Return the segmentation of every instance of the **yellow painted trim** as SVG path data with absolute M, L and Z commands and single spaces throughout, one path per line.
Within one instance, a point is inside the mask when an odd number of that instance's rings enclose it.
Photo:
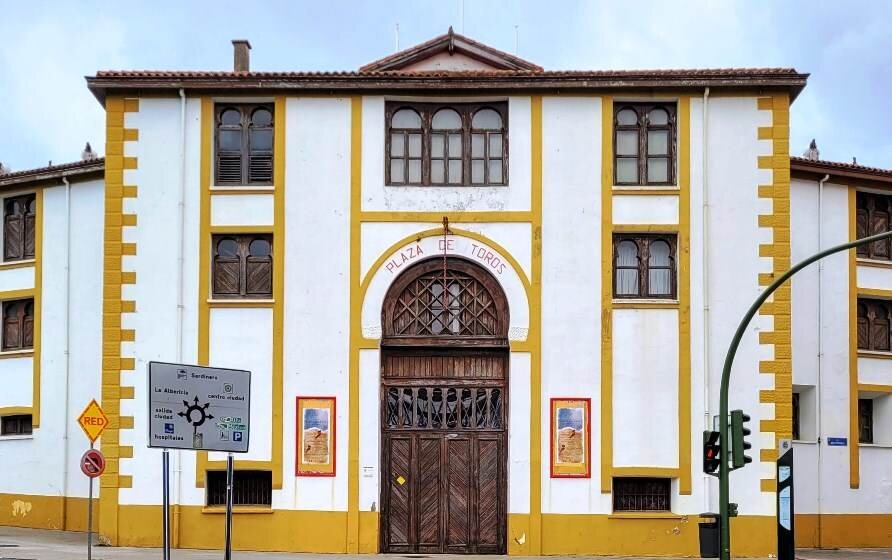
M 274 224 L 270 226 L 210 226 L 211 183 L 213 151 L 213 99 L 206 96 L 201 98 L 201 152 L 199 230 L 199 307 L 198 364 L 207 365 L 210 359 L 210 309 L 230 307 L 271 307 L 273 311 L 272 368 L 272 446 L 271 459 L 267 461 L 235 461 L 235 467 L 241 469 L 263 469 L 272 471 L 272 485 L 275 490 L 283 487 L 284 373 L 284 273 L 285 235 L 285 188 L 274 188 Z M 273 302 L 229 301 L 214 301 L 209 298 L 210 280 L 210 241 L 212 233 L 272 233 L 275 250 L 273 254 Z M 285 185 L 286 105 L 284 96 L 277 96 L 275 100 L 274 123 L 274 185 Z M 210 461 L 207 452 L 198 452 L 196 459 L 196 487 L 205 487 L 205 471 L 225 468 L 225 461 Z
M 274 300 L 218 300 L 210 299 L 206 302 L 209 308 L 274 308 L 276 301 Z
M 608 519 L 635 519 L 639 520 L 656 519 L 675 519 L 680 520 L 685 518 L 686 516 L 669 512 L 619 512 L 608 515 Z
M 365 283 L 360 280 L 361 270 L 361 231 L 359 217 L 361 210 L 362 186 L 362 96 L 351 96 L 350 174 L 350 253 L 349 257 L 350 345 L 348 371 L 348 404 L 349 408 L 348 429 L 348 504 L 346 524 L 347 531 L 346 552 L 355 553 L 359 552 L 360 534 L 359 495 L 359 448 L 360 428 L 359 397 L 359 349 L 362 340 L 361 311 L 364 289 L 360 286 Z
M 874 351 L 858 350 L 856 355 L 860 358 L 879 359 L 888 360 L 892 359 L 892 352 L 882 352 Z
M 679 225 L 675 224 L 612 224 L 612 231 L 619 233 L 675 233 L 679 231 Z M 611 247 L 611 254 L 612 252 L 612 245 Z
M 119 474 L 121 462 L 128 457 L 121 455 L 121 431 L 133 428 L 133 417 L 120 416 L 121 401 L 133 396 L 131 392 L 121 389 L 121 379 L 124 372 L 133 369 L 135 360 L 131 357 L 122 356 L 122 342 L 134 340 L 136 333 L 131 329 L 122 329 L 123 313 L 135 312 L 135 304 L 122 300 L 123 285 L 136 283 L 136 272 L 123 270 L 123 256 L 133 250 L 123 242 L 124 227 L 132 227 L 136 217 L 124 219 L 123 198 L 137 196 L 136 186 L 124 186 L 125 170 L 137 168 L 138 158 L 125 156 L 125 143 L 138 141 L 136 129 L 125 128 L 125 113 L 139 111 L 139 99 L 111 96 L 106 99 L 106 148 L 103 257 L 104 261 L 103 279 L 101 404 L 110 421 L 100 440 L 100 447 L 107 459 L 107 469 L 100 479 L 99 516 L 99 531 L 102 539 L 115 546 L 119 541 L 119 488 L 129 488 L 132 484 L 132 477 Z
M 862 383 L 858 385 L 858 390 L 862 392 L 871 392 L 892 393 L 892 384 L 868 384 Z
M 277 188 L 270 186 L 268 187 L 211 187 L 210 192 L 212 196 L 216 196 L 220 195 L 224 196 L 233 195 L 252 195 L 273 194 Z
M 612 371 L 612 320 L 613 298 L 612 265 L 612 230 L 613 162 L 613 130 L 613 97 L 604 95 L 602 99 L 601 130 L 601 224 L 601 373 L 601 401 L 600 414 L 601 436 L 601 493 L 610 493 L 612 489 L 613 453 L 613 425 L 612 398 L 613 394 Z
M 256 506 L 235 506 L 232 508 L 233 514 L 272 514 L 276 511 L 271 508 Z M 226 514 L 226 508 L 224 507 L 212 506 L 214 507 L 203 507 L 201 511 L 204 514 Z
M 857 287 L 857 295 L 863 297 L 868 297 L 886 299 L 892 299 L 892 290 L 872 288 Z
M 681 473 L 679 468 L 665 467 L 614 467 L 612 469 L 614 477 L 653 477 L 674 478 L 679 477 Z
M 613 300 L 612 307 L 614 309 L 679 309 L 680 305 L 678 301 L 672 300 L 665 302 L 643 301 L 623 300 Z
M 0 416 L 31 414 L 32 412 L 32 407 L 11 406 L 7 407 L 0 407 Z
M 23 289 L 0 291 L 0 300 L 7 300 L 27 298 L 35 296 L 36 290 L 31 288 L 27 289 Z M 35 284 L 36 287 L 36 281 Z
M 18 269 L 19 268 L 35 267 L 36 263 L 36 259 L 28 259 L 26 260 L 4 262 L 0 263 L 0 270 Z M 42 188 L 40 191 L 35 192 L 42 192 Z
M 531 406 L 530 415 L 530 532 L 529 554 L 541 555 L 543 547 L 542 514 L 542 451 L 543 447 L 542 424 L 542 411 L 543 407 L 541 358 L 542 336 L 541 313 L 542 290 L 541 286 L 542 270 L 542 168 L 543 146 L 542 119 L 542 95 L 534 95 L 531 99 L 531 207 L 533 215 L 531 247 L 532 262 L 531 279 L 531 288 L 528 295 L 530 308 L 530 322 L 528 340 L 531 350 L 530 391 Z
M 645 188 L 623 187 L 614 187 L 612 192 L 614 196 L 659 196 L 674 195 L 676 196 L 680 194 L 680 188 Z
M 690 261 L 691 229 L 690 210 L 690 116 L 691 96 L 681 96 L 678 103 L 679 141 L 678 145 L 679 193 L 679 222 L 677 252 L 678 274 L 678 358 L 678 378 L 679 478 L 679 494 L 689 496 L 692 492 L 692 417 L 691 342 L 691 315 L 690 306 L 691 294 Z
M 219 225 L 209 227 L 209 233 L 212 234 L 271 234 L 275 232 L 275 225 L 268 225 L 229 225 L 225 226 Z M 275 249 L 274 254 L 278 252 L 278 248 Z
M 770 229 L 772 236 L 771 243 L 759 244 L 759 256 L 771 259 L 771 274 L 762 273 L 757 276 L 757 282 L 760 286 L 789 269 L 791 264 L 790 227 L 789 100 L 789 93 L 777 93 L 756 99 L 758 110 L 771 111 L 772 124 L 770 133 L 763 127 L 757 128 L 755 137 L 772 143 L 772 154 L 757 157 L 757 168 L 771 171 L 772 180 L 770 185 L 756 185 L 757 196 L 771 200 L 773 213 L 756 217 L 758 227 Z M 771 395 L 760 392 L 760 401 L 769 400 L 774 403 L 774 417 L 762 419 L 760 423 L 760 432 L 773 432 L 772 445 L 760 449 L 760 459 L 770 458 L 770 451 L 775 449 L 779 440 L 792 438 L 792 379 L 791 286 L 787 284 L 776 291 L 769 302 L 763 305 L 759 312 L 763 316 L 771 316 L 773 320 L 772 330 L 759 332 L 759 344 L 772 347 L 773 360 L 760 363 L 760 372 L 775 376 Z M 759 481 L 762 492 L 776 492 L 776 477 Z M 768 461 L 773 471 L 775 463 Z
M 30 357 L 34 357 L 34 350 L 32 347 L 31 349 L 12 351 L 4 351 L 0 352 L 0 359 L 9 359 Z
M 849 314 L 849 479 L 850 488 L 857 489 L 860 485 L 860 460 L 857 400 L 858 396 L 858 357 L 857 334 L 857 301 L 859 291 L 857 287 L 857 262 L 856 251 L 848 250 Z M 848 236 L 850 241 L 857 239 L 856 222 L 856 188 L 848 188 Z
M 416 212 L 364 211 L 359 214 L 359 222 L 377 222 L 381 223 L 392 222 L 420 222 L 441 223 L 444 216 L 449 218 L 450 223 L 525 223 L 533 221 L 533 212 L 519 211 L 472 211 Z

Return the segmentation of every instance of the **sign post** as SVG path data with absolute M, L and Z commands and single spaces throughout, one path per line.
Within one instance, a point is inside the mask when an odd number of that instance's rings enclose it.
M 781 439 L 778 448 L 779 456 L 777 462 L 778 475 L 777 498 L 777 532 L 778 560 L 795 560 L 794 517 L 794 495 L 793 448 L 791 439 Z
M 228 452 L 227 467 L 225 558 L 230 560 L 231 553 L 233 453 L 247 453 L 249 444 L 250 400 L 250 371 L 158 362 L 148 362 L 149 431 L 148 448 L 162 448 L 163 556 L 163 560 L 170 560 L 170 548 L 169 449 Z
M 88 503 L 87 559 L 92 560 L 93 520 L 93 479 L 99 477 L 104 472 L 106 464 L 105 458 L 101 452 L 93 448 L 94 444 L 109 423 L 108 419 L 94 398 L 86 407 L 77 420 L 90 441 L 90 449 L 81 457 L 81 470 L 89 478 Z

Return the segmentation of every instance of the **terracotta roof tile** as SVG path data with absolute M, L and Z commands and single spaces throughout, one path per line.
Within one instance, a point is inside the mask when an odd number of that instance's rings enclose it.
M 850 176 L 854 174 L 866 176 L 872 176 L 881 179 L 892 179 L 892 169 L 887 169 L 861 165 L 854 163 L 847 163 L 822 160 L 813 160 L 803 157 L 792 156 L 791 158 L 791 168 L 804 171 L 822 172 L 832 174 L 836 172 Z
M 103 171 L 104 169 L 105 158 L 98 158 L 91 160 L 85 160 L 16 171 L 0 175 L 0 187 L 37 181 L 60 179 L 64 177 Z

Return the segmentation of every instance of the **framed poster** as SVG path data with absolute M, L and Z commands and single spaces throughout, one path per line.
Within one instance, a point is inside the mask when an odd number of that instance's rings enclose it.
M 590 413 L 590 398 L 551 398 L 551 427 L 550 431 L 551 465 L 551 478 L 590 478 L 591 454 Z
M 308 476 L 331 477 L 335 476 L 336 454 L 336 397 L 297 397 L 296 404 L 296 420 L 297 424 L 296 435 L 297 444 L 296 449 L 296 476 Z

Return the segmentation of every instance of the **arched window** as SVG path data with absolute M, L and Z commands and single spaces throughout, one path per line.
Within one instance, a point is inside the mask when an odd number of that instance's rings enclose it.
M 859 298 L 857 307 L 858 349 L 882 352 L 892 351 L 892 332 L 889 331 L 892 324 L 892 301 L 886 300 Z
M 870 349 L 870 330 L 867 307 L 867 304 L 863 302 L 859 302 L 857 308 L 857 343 L 859 349 Z
M 433 116 L 431 130 L 431 185 L 459 184 L 463 183 L 463 152 L 462 119 L 458 112 L 450 108 L 444 108 L 436 112 Z
M 33 299 L 6 301 L 2 303 L 3 315 L 2 350 L 17 350 L 33 348 L 33 324 L 34 318 Z
M 8 261 L 28 259 L 34 259 L 35 252 L 36 197 L 34 193 L 5 199 L 4 204 L 4 260 Z
M 638 247 L 635 241 L 631 240 L 623 240 L 618 244 L 616 249 L 615 266 L 616 273 L 615 290 L 616 295 L 620 296 L 639 295 L 639 255 Z
M 656 104 L 648 103 L 619 103 L 615 105 L 614 128 L 614 179 L 616 185 L 673 185 L 675 180 L 675 104 L 667 103 Z
M 404 186 L 506 185 L 508 180 L 508 102 L 464 103 L 434 103 L 387 101 L 385 105 L 385 117 L 387 125 L 385 136 L 385 179 L 387 185 Z
M 489 107 L 478 110 L 473 116 L 471 127 L 471 184 L 482 184 L 499 185 L 505 183 L 504 157 L 505 153 L 505 137 L 502 118 L 499 112 Z
M 501 289 L 496 280 L 480 267 L 462 259 L 452 257 L 447 259 L 445 273 L 443 258 L 435 258 L 423 261 L 400 275 L 388 291 L 382 312 L 384 338 L 390 340 L 428 338 L 475 338 L 499 344 L 507 343 L 507 302 Z
M 390 142 L 389 151 L 390 158 L 389 169 L 390 184 L 420 184 L 422 180 L 422 122 L 420 116 L 414 109 L 404 108 L 395 112 L 391 119 L 389 142 Z
M 614 236 L 614 298 L 649 298 L 672 299 L 676 293 L 676 267 L 675 260 L 676 240 L 674 236 L 663 235 L 618 234 Z
M 858 239 L 886 232 L 890 230 L 890 216 L 892 216 L 892 196 L 858 191 L 856 195 L 856 232 Z M 857 251 L 858 257 L 885 260 L 892 260 L 892 240 L 887 239 L 874 242 L 866 246 L 858 246 Z
M 214 236 L 213 277 L 213 297 L 218 298 L 272 298 L 272 273 L 273 269 L 272 252 L 272 239 L 270 235 L 249 234 L 247 235 L 222 235 Z
M 221 104 L 216 107 L 216 137 L 215 156 L 216 160 L 215 183 L 219 185 L 257 185 L 272 184 L 273 177 L 274 127 L 273 106 L 265 104 Z

